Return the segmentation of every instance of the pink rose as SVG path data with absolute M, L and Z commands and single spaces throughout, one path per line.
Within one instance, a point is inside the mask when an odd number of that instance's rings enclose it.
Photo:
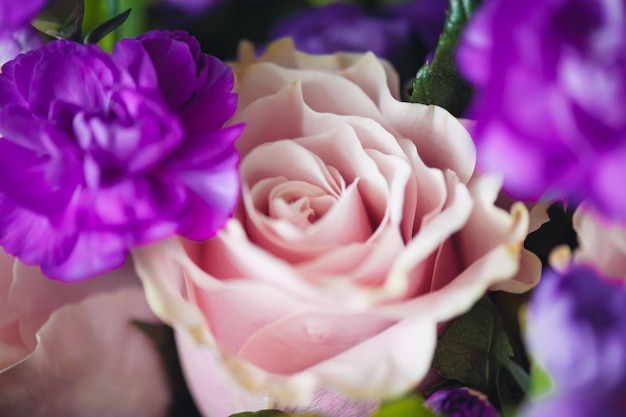
M 509 213 L 493 205 L 500 188 L 500 179 L 475 173 L 475 149 L 465 127 L 442 108 L 400 102 L 396 73 L 372 54 L 356 55 L 311 56 L 295 52 L 287 39 L 272 44 L 259 60 L 244 43 L 239 62 L 234 65 L 239 104 L 231 123 L 246 123 L 246 129 L 237 146 L 241 154 L 242 199 L 234 217 L 216 238 L 200 244 L 170 240 L 134 251 L 135 262 L 155 312 L 176 327 L 181 357 L 192 392 L 204 414 L 219 417 L 238 411 L 273 406 L 337 416 L 364 416 L 373 404 L 356 400 L 398 396 L 418 384 L 429 370 L 440 324 L 468 310 L 488 289 L 524 292 L 537 282 L 540 270 L 538 259 L 521 249 L 528 230 L 528 211 L 519 203 Z
M 78 283 L 68 284 L 50 280 L 42 275 L 39 268 L 24 265 L 0 249 L 0 415 L 16 417 L 123 417 L 127 416 L 156 417 L 165 416 L 170 399 L 167 381 L 157 352 L 149 338 L 130 323 L 134 319 L 147 322 L 159 322 L 148 307 L 141 286 L 130 265 L 105 275 Z

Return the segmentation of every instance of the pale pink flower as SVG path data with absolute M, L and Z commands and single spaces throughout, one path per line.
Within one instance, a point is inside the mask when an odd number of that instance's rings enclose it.
M 579 246 L 575 253 L 575 262 L 590 264 L 607 276 L 617 278 L 626 278 L 626 222 L 609 219 L 604 215 L 593 208 L 588 202 L 584 202 L 576 209 L 573 219 L 574 228 L 577 233 Z
M 50 280 L 42 275 L 39 268 L 26 266 L 0 249 L 0 415 L 19 417 L 123 417 L 131 415 L 138 417 L 165 417 L 170 398 L 167 381 L 156 349 L 148 337 L 131 324 L 132 319 L 153 323 L 160 322 L 149 309 L 139 282 L 130 265 L 84 282 L 69 284 Z
M 243 44 L 239 61 L 234 65 L 239 106 L 230 124 L 245 122 L 246 128 L 237 146 L 241 154 L 242 199 L 234 217 L 216 238 L 197 245 L 174 239 L 134 250 L 135 263 L 154 311 L 176 328 L 182 361 L 193 396 L 206 415 L 221 417 L 237 411 L 275 407 L 346 417 L 367 415 L 378 399 L 398 396 L 418 384 L 429 371 L 440 325 L 468 310 L 489 289 L 522 292 L 536 284 L 540 269 L 539 261 L 521 248 L 528 231 L 528 213 L 524 205 L 514 204 L 510 213 L 494 206 L 500 187 L 500 179 L 475 173 L 475 149 L 464 126 L 442 108 L 399 102 L 398 78 L 391 67 L 371 54 L 306 55 L 296 52 L 287 39 L 273 44 L 257 59 L 249 45 Z

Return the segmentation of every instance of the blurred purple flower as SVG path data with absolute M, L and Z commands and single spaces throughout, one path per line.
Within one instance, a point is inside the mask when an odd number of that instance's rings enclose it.
M 498 417 L 498 413 L 484 395 L 476 391 L 462 387 L 437 391 L 426 400 L 425 404 L 436 413 L 443 417 Z
M 50 277 L 67 281 L 82 279 L 121 266 L 130 248 L 179 233 L 191 239 L 206 239 L 215 233 L 229 217 L 237 201 L 239 181 L 234 143 L 242 131 L 242 125 L 221 129 L 236 109 L 236 95 L 232 93 L 233 77 L 231 69 L 217 59 L 202 53 L 196 40 L 183 32 L 161 32 L 153 31 L 134 39 L 121 40 L 110 55 L 95 46 L 63 41 L 51 42 L 45 47 L 20 56 L 5 65 L 0 76 L 0 205 L 0 242 L 7 252 L 14 254 L 27 264 L 41 265 L 43 272 Z
M 611 396 L 599 395 L 590 388 L 589 395 L 585 396 L 569 395 L 548 395 L 522 409 L 519 417 L 558 417 L 562 416 L 573 417 L 589 417 L 593 416 L 610 417 L 626 417 L 626 390 L 624 390 L 621 398 L 617 395 Z
M 16 30 L 19 30 L 30 23 L 30 21 L 34 18 L 47 2 L 47 0 L 22 0 L 18 1 L 12 0 L 5 0 L 0 2 L 0 31 L 10 33 Z
M 522 417 L 574 416 L 588 416 L 621 417 L 626 416 L 626 284 L 622 279 L 612 280 L 602 277 L 588 267 L 579 265 L 562 274 L 551 271 L 545 273 L 540 284 L 533 292 L 529 307 L 527 338 L 530 353 L 552 378 L 553 390 L 527 406 Z
M 224 0 L 162 0 L 162 3 L 180 9 L 189 13 L 200 13 L 205 11 L 221 3 Z
M 626 193 L 620 192 L 621 183 L 626 175 L 626 118 L 623 111 L 626 106 L 626 2 L 619 0 L 490 0 L 478 11 L 466 29 L 459 44 L 457 60 L 459 69 L 476 87 L 476 94 L 467 116 L 478 120 L 474 135 L 483 169 L 499 171 L 504 175 L 504 189 L 518 199 L 568 196 L 577 201 L 588 198 L 600 209 L 615 217 L 626 218 Z
M 427 48 L 430 52 L 434 52 L 443 30 L 448 4 L 448 0 L 409 0 L 411 1 L 391 5 L 383 9 L 383 14 L 398 21 L 403 21 L 408 23 L 411 29 L 417 37 Z M 403 52 L 408 54 L 408 51 Z
M 534 292 L 529 305 L 528 338 L 530 352 L 553 378 L 556 386 L 560 389 L 583 391 L 591 387 L 601 391 L 626 383 L 626 283 L 622 280 L 609 280 L 601 277 L 593 270 L 585 266 L 574 266 L 566 273 L 547 272 Z
M 352 52 L 372 51 L 379 56 L 390 58 L 403 50 L 412 30 L 406 21 L 382 18 L 367 15 L 363 8 L 357 4 L 341 3 L 332 3 L 327 5 L 311 9 L 278 23 L 271 32 L 270 39 L 276 39 L 288 36 L 293 38 L 296 48 L 301 51 L 314 54 L 327 54 L 339 51 Z
M 410 51 L 409 46 L 415 36 L 424 44 L 434 49 L 445 19 L 446 0 L 415 0 L 410 2 L 381 9 L 376 15 L 369 15 L 359 4 L 343 3 L 333 3 L 311 9 L 279 22 L 270 33 L 270 40 L 288 36 L 293 38 L 297 49 L 307 53 L 326 54 L 339 51 L 350 52 L 359 52 L 372 51 L 377 55 L 393 61 Z

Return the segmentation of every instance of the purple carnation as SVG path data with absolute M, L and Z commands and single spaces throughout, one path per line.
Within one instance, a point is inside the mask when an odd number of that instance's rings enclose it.
M 626 193 L 621 192 L 622 181 L 626 176 L 626 46 L 626 4 L 622 1 L 600 0 L 490 0 L 477 12 L 463 34 L 457 56 L 459 69 L 476 87 L 476 94 L 467 116 L 478 120 L 474 134 L 477 143 L 479 163 L 483 168 L 504 173 L 505 190 L 517 198 L 535 200 L 542 197 L 569 197 L 576 201 L 588 198 L 600 209 L 615 217 L 626 218 Z
M 459 388 L 447 389 L 438 391 L 431 395 L 425 402 L 427 406 L 439 415 L 443 417 L 498 417 L 497 411 L 484 395 L 476 391 L 463 387 Z
M 597 392 L 608 391 L 626 384 L 626 283 L 622 280 L 609 280 L 601 277 L 593 270 L 584 266 L 574 266 L 565 274 L 550 272 L 545 273 L 540 284 L 533 293 L 529 307 L 528 332 L 527 337 L 531 354 L 552 377 L 556 388 L 561 391 L 584 393 L 591 389 Z
M 168 237 L 175 233 L 197 240 L 209 238 L 223 225 L 234 209 L 239 192 L 238 159 L 234 144 L 243 126 L 222 127 L 236 109 L 236 95 L 232 92 L 233 76 L 229 67 L 217 59 L 202 53 L 196 40 L 183 32 L 155 32 L 120 41 L 110 55 L 95 46 L 63 41 L 51 42 L 45 47 L 20 56 L 5 65 L 0 76 L 0 205 L 0 242 L 6 251 L 15 255 L 28 264 L 39 264 L 46 276 L 67 281 L 78 280 L 119 267 L 126 259 L 129 248 Z

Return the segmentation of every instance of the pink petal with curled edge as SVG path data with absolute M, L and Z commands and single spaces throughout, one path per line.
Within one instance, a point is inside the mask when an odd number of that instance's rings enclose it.
M 383 284 L 390 268 L 398 254 L 406 247 L 396 227 L 388 226 L 381 228 L 378 238 L 372 239 L 364 244 L 354 244 L 341 247 L 308 262 L 298 264 L 296 268 L 298 272 L 312 282 L 324 283 L 331 280 L 337 282 L 344 280 L 348 283 L 372 287 Z
M 512 205 L 510 213 L 497 207 L 493 204 L 497 199 L 501 184 L 501 179 L 494 176 L 475 176 L 470 182 L 469 186 L 474 202 L 474 208 L 466 225 L 459 233 L 456 241 L 459 245 L 458 249 L 463 256 L 464 267 L 474 262 L 480 257 L 499 246 L 509 246 L 520 254 L 519 262 L 522 267 L 511 279 L 501 283 L 495 283 L 496 287 L 490 287 L 491 290 L 497 289 L 509 292 L 520 293 L 528 291 L 538 283 L 541 273 L 541 265 L 539 259 L 521 247 L 528 233 L 529 223 L 529 215 L 526 208 L 520 203 Z M 483 233 L 486 229 L 490 233 Z M 480 235 L 480 239 L 475 238 Z
M 476 151 L 469 133 L 458 120 L 442 108 L 433 105 L 427 106 L 414 103 L 398 102 L 389 95 L 381 105 L 381 110 L 389 124 L 398 131 L 400 135 L 412 141 L 415 145 L 421 158 L 427 166 L 445 170 L 449 169 L 454 171 L 463 183 L 467 183 L 473 174 L 476 161 Z
M 239 286 L 235 283 L 223 288 L 210 291 L 198 291 L 195 297 L 195 302 L 205 317 L 213 335 L 217 339 L 221 346 L 235 356 L 253 334 L 281 319 L 302 310 L 303 303 L 295 300 L 269 286 L 248 281 L 242 281 Z M 249 311 L 255 311 L 252 316 Z
M 189 282 L 203 290 L 208 285 L 214 285 L 220 289 L 224 284 L 218 280 L 243 279 L 251 279 L 260 283 L 266 283 L 281 289 L 281 291 L 301 299 L 317 299 L 318 295 L 314 286 L 307 283 L 291 265 L 283 260 L 272 255 L 249 241 L 240 223 L 236 220 L 230 220 L 217 237 L 201 244 L 187 243 L 185 247 L 198 252 L 196 256 L 189 259 L 182 247 L 176 247 L 172 242 L 164 243 L 161 248 L 146 246 L 145 265 L 152 265 L 153 261 L 151 257 L 161 253 L 167 258 L 171 258 L 177 253 L 180 258 L 188 258 L 179 268 L 197 268 L 197 271 L 190 271 Z M 220 262 L 211 262 L 211 259 L 220 259 Z M 196 266 L 191 260 L 199 261 Z
M 277 177 L 285 177 L 291 180 L 295 180 L 313 184 L 323 189 L 329 194 L 339 195 L 340 190 L 334 178 L 327 168 L 325 163 L 317 156 L 293 141 L 282 140 L 261 145 L 245 156 L 241 164 L 241 177 L 247 184 L 252 185 L 263 179 Z
M 279 92 L 284 86 L 297 83 L 301 85 L 303 100 L 309 107 L 318 112 L 342 115 L 358 115 L 379 121 L 383 120 L 377 107 L 360 87 L 349 80 L 334 75 L 313 70 L 295 70 L 277 67 L 275 64 L 267 63 L 252 64 L 243 74 L 238 74 L 235 91 L 239 94 L 238 108 L 242 108 L 259 99 Z M 351 100 L 329 100 L 327 99 L 340 90 L 342 95 L 351 97 Z
M 129 322 L 135 319 L 148 322 L 158 322 L 148 307 L 141 289 L 129 289 L 90 297 L 77 304 L 64 306 L 51 315 L 38 334 L 39 342 L 34 352 L 23 361 L 0 374 L 0 408 L 4 415 L 38 417 L 122 417 L 130 415 L 141 417 L 164 417 L 170 399 L 166 378 L 156 349 L 148 337 Z
M 164 242 L 160 245 L 146 246 L 141 252 L 142 264 L 151 269 L 163 261 L 175 259 L 174 263 L 180 262 L 177 267 L 179 272 L 170 271 L 170 275 L 182 274 L 182 269 L 189 269 L 187 288 L 197 287 L 199 291 L 208 288 L 218 288 L 226 284 L 222 280 L 246 278 L 280 288 L 281 292 L 300 300 L 321 305 L 336 305 L 340 303 L 347 308 L 360 308 L 371 303 L 372 293 L 376 293 L 377 289 L 370 289 L 353 283 L 348 276 L 333 276 L 334 280 L 320 280 L 318 275 L 313 272 L 309 278 L 305 268 L 301 272 L 295 267 L 250 242 L 238 221 L 231 220 L 225 229 L 220 232 L 217 237 L 201 244 L 186 243 L 190 256 L 173 242 Z M 389 241 L 390 246 L 381 247 L 371 252 L 374 256 L 386 258 L 401 243 L 396 237 Z M 163 281 L 174 281 L 170 276 L 158 280 L 160 291 L 171 292 L 160 285 Z M 173 283 L 172 288 L 176 294 L 180 294 L 180 284 Z M 368 278 L 367 271 L 363 271 L 364 280 Z M 192 260 L 202 260 L 197 266 Z M 220 262 L 211 262 L 210 259 L 220 259 Z M 154 275 L 155 279 L 161 275 Z
M 358 74 L 359 62 L 363 61 L 365 56 L 374 56 L 373 54 L 347 53 L 338 53 L 331 55 L 311 55 L 297 51 L 291 38 L 283 38 L 271 43 L 260 57 L 255 54 L 253 44 L 247 41 L 241 41 L 238 50 L 238 62 L 230 63 L 236 73 L 240 73 L 248 66 L 256 62 L 274 62 L 285 68 L 299 69 L 303 68 L 320 70 L 341 75 L 356 82 L 374 101 L 378 96 L 376 88 L 377 84 L 371 82 L 367 77 L 355 78 L 349 75 L 350 70 Z M 393 66 L 383 59 L 377 63 L 383 68 L 387 82 L 387 87 L 396 98 L 400 99 L 399 84 L 399 78 Z
M 398 101 L 385 84 L 389 74 L 373 55 L 367 54 L 354 63 L 354 68 L 347 68 L 341 73 L 345 78 L 313 71 L 300 70 L 296 72 L 274 66 L 252 66 L 240 78 L 239 90 L 246 93 L 258 94 L 257 98 L 277 93 L 278 89 L 290 83 L 301 82 L 303 100 L 310 107 L 316 111 L 338 115 L 357 115 L 369 118 L 378 122 L 388 130 L 395 131 L 414 142 L 427 165 L 445 170 L 450 169 L 454 170 L 463 182 L 467 182 L 474 171 L 476 152 L 469 134 L 460 122 L 441 107 L 420 105 Z M 253 87 L 259 83 L 258 78 L 268 77 L 276 79 L 276 86 L 270 91 L 259 92 Z M 333 96 L 334 91 L 341 91 L 351 99 L 334 101 L 327 98 Z M 366 89 L 372 97 L 366 99 L 359 99 Z M 345 83 L 346 79 L 353 81 L 357 89 Z M 240 108 L 245 108 L 249 102 L 240 102 Z M 376 111 L 370 108 L 369 102 L 374 104 Z M 350 107 L 344 110 L 341 106 L 345 104 Z M 254 120 L 254 117 L 245 117 L 245 120 Z M 329 77 L 322 82 L 319 77 Z M 251 84 L 243 84 L 244 80 Z M 312 80 L 309 87 L 308 79 Z
M 31 350 L 35 348 L 36 342 L 35 334 L 48 319 L 51 313 L 66 304 L 79 301 L 93 294 L 125 287 L 139 287 L 140 283 L 130 263 L 109 273 L 87 280 L 70 284 L 52 280 L 42 275 L 39 267 L 29 266 L 17 261 L 14 271 L 14 281 L 9 293 L 9 306 L 19 321 L 20 325 L 20 334 L 27 347 Z
M 247 127 L 237 142 L 237 148 L 244 156 L 257 146 L 265 143 L 283 139 L 297 139 L 318 134 L 325 133 L 339 125 L 346 124 L 354 129 L 364 148 L 373 148 L 385 153 L 395 155 L 401 155 L 402 151 L 389 129 L 394 129 L 380 117 L 370 118 L 360 114 L 334 114 L 317 111 L 311 108 L 305 100 L 302 84 L 297 82 L 286 85 L 274 94 L 260 98 L 247 106 L 240 108 L 229 124 L 241 123 L 244 119 Z M 275 122 L 279 114 L 290 114 L 288 119 L 281 118 L 279 123 Z
M 573 220 L 574 228 L 578 234 L 579 247 L 575 254 L 575 261 L 593 265 L 599 269 L 608 276 L 626 278 L 626 224 L 608 220 L 603 217 L 588 203 L 584 203 L 579 206 L 574 214 Z
M 298 414 L 310 413 L 321 416 L 344 417 L 365 417 L 370 415 L 378 405 L 378 401 L 354 399 L 326 390 L 320 390 L 314 394 L 314 399 L 311 404 L 305 407 L 291 407 L 286 404 L 272 403 L 268 394 L 262 391 L 254 392 L 244 388 L 228 374 L 225 369 L 220 368 L 220 355 L 218 351 L 197 345 L 185 331 L 176 331 L 175 334 L 182 367 L 190 390 L 193 394 L 197 406 L 203 415 L 214 417 L 227 417 L 233 414 L 246 411 L 273 408 L 284 410 L 289 413 Z M 219 401 L 214 400 L 219 397 Z
M 393 325 L 393 321 L 370 314 L 358 314 L 306 313 L 298 315 L 288 315 L 277 321 L 261 329 L 251 336 L 238 352 L 237 357 L 249 362 L 266 371 L 274 374 L 285 375 L 306 371 L 306 369 L 328 359 L 332 358 L 348 349 L 373 337 Z
M 430 314 L 407 320 L 403 320 L 381 332 L 375 336 L 328 360 L 320 363 L 302 373 L 316 376 L 321 386 L 327 389 L 340 391 L 346 395 L 358 398 L 390 398 L 398 396 L 406 392 L 407 387 L 415 386 L 429 370 L 436 343 L 436 320 Z
M 386 97 L 390 95 L 396 100 L 400 100 L 400 94 L 399 90 L 400 82 L 397 74 L 393 68 L 390 69 L 386 61 L 380 59 L 372 53 L 366 53 L 351 65 L 346 67 L 340 74 L 361 87 L 375 104 L 380 108 Z
M 442 210 L 447 199 L 447 194 L 446 181 L 442 171 L 438 169 L 426 166 L 420 157 L 414 143 L 407 139 L 403 139 L 399 141 L 408 159 L 413 171 L 415 184 L 413 188 L 408 188 L 406 199 L 410 199 L 415 201 L 412 205 L 405 204 L 405 211 L 403 215 L 403 232 L 404 236 L 413 236 L 417 234 L 423 225 L 427 223 Z

